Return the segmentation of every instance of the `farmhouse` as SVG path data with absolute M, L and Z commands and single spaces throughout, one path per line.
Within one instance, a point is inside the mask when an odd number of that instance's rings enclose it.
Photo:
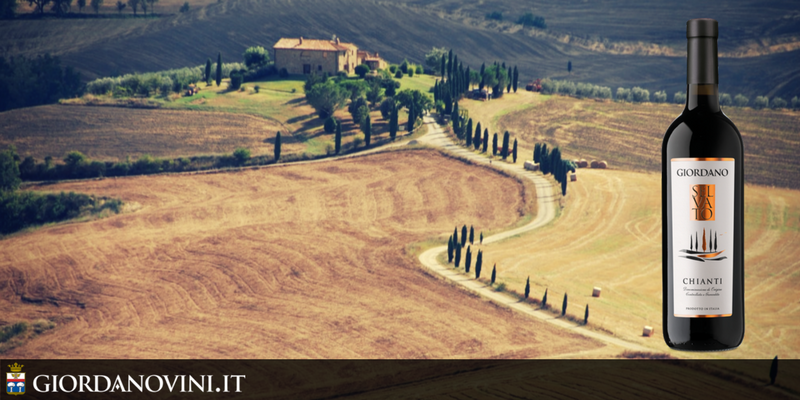
M 282 38 L 273 46 L 275 66 L 279 70 L 285 68 L 289 74 L 309 74 L 313 72 L 334 74 L 343 71 L 349 74 L 354 72 L 356 66 L 363 63 L 369 66 L 373 70 L 386 68 L 387 63 L 379 57 L 378 53 L 373 54 L 359 49 L 354 44 L 341 42 L 338 38 L 331 40 L 324 40 L 308 39 L 301 38 Z

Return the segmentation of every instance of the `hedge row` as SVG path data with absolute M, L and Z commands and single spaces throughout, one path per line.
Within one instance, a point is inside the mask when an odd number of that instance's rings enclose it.
M 42 194 L 32 192 L 2 191 L 0 195 L 0 215 L 4 215 L 0 222 L 0 234 L 9 234 L 30 226 L 61 221 L 77 217 L 83 214 L 94 214 L 107 210 L 118 213 L 122 204 L 119 200 L 74 193 Z
M 110 77 L 100 78 L 90 82 L 86 86 L 86 92 L 97 95 L 112 94 L 119 97 L 125 97 L 133 95 L 149 96 L 157 92 L 163 95 L 173 92 L 183 92 L 190 84 L 203 81 L 205 65 L 194 67 L 189 67 L 156 72 L 127 74 L 117 77 Z M 243 63 L 222 63 L 223 76 L 230 76 L 231 72 L 246 70 Z M 216 69 L 215 62 L 211 68 L 212 74 Z

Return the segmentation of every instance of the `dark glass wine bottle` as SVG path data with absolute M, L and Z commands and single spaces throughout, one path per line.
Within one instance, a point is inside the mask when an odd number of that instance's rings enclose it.
M 694 19 L 687 22 L 688 55 L 687 94 L 685 109 L 664 134 L 662 152 L 662 190 L 663 334 L 667 345 L 674 349 L 702 351 L 726 350 L 739 347 L 744 335 L 744 208 L 743 143 L 738 129 L 721 111 L 718 98 L 717 21 L 710 19 Z

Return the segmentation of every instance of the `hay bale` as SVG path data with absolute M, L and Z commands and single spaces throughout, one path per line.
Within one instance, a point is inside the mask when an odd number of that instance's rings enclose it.
M 592 297 L 600 297 L 601 293 L 601 288 L 599 287 L 593 287 Z
M 570 181 L 573 182 L 577 181 L 577 175 L 575 173 L 571 173 L 570 176 Z
M 588 161 L 584 159 L 582 159 L 577 162 L 577 167 L 580 168 L 587 168 L 589 165 Z
M 408 142 L 408 145 L 416 145 L 418 144 L 417 140 L 412 140 Z
M 538 171 L 539 169 L 539 164 L 529 160 L 526 160 L 524 163 L 524 168 L 525 170 L 534 171 Z
M 605 161 L 600 161 L 598 164 L 598 168 L 601 169 L 606 169 L 608 167 L 608 163 Z
M 654 331 L 653 327 L 649 326 L 644 326 L 642 336 L 649 337 L 650 337 L 653 335 Z
M 598 161 L 594 160 L 592 160 L 590 164 L 590 167 L 593 168 L 598 168 Z

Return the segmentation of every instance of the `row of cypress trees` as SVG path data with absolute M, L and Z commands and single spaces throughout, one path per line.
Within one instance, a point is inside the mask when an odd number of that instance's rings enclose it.
M 575 172 L 575 166 L 573 162 L 569 160 L 562 160 L 560 148 L 556 147 L 550 150 L 546 143 L 535 143 L 533 155 L 533 161 L 540 164 L 540 169 L 544 175 L 552 174 L 555 180 L 561 184 L 562 191 L 562 195 L 565 196 L 567 191 L 568 172 Z

